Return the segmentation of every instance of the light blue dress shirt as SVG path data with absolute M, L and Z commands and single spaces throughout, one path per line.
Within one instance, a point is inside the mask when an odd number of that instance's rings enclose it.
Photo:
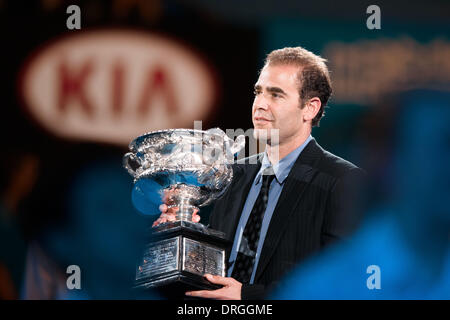
M 306 146 L 312 139 L 311 134 L 304 143 L 280 160 L 277 164 L 273 165 L 275 176 L 270 186 L 267 205 L 262 224 L 260 236 L 258 243 L 254 266 L 250 281 L 250 284 L 253 284 L 261 252 L 270 222 L 275 208 L 284 185 L 285 180 L 298 157 Z M 237 229 L 234 240 L 232 250 L 230 254 L 228 276 L 231 276 L 234 266 L 234 262 L 237 256 L 238 249 L 240 245 L 244 229 L 255 202 L 260 192 L 261 186 L 261 178 L 263 170 L 272 165 L 271 164 L 265 151 L 263 158 L 261 167 L 253 182 L 244 206 Z

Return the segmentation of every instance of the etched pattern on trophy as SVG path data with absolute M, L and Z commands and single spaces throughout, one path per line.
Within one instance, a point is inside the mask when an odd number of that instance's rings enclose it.
M 147 246 L 144 255 L 142 262 L 137 271 L 136 280 L 139 280 L 172 271 L 178 269 L 178 259 L 179 241 L 179 237 L 174 238 L 160 241 Z
M 207 273 L 211 274 L 216 275 L 224 276 L 224 250 L 222 250 L 188 238 L 183 238 L 183 245 L 184 250 L 183 254 L 184 256 L 183 265 L 183 270 L 191 272 L 202 276 Z

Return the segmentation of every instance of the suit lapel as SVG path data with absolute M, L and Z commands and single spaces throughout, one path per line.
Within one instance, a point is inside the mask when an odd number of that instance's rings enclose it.
M 259 261 L 255 278 L 256 280 L 261 275 L 271 258 L 283 234 L 283 230 L 290 224 L 290 216 L 295 213 L 295 209 L 301 200 L 305 190 L 317 172 L 317 169 L 314 168 L 314 163 L 319 160 L 322 153 L 314 138 L 305 148 L 296 161 L 289 174 L 286 180 L 273 214 L 265 240 Z

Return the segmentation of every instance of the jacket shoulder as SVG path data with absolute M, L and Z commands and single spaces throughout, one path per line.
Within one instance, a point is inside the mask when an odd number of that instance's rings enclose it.
M 232 167 L 235 174 L 239 175 L 244 173 L 248 170 L 260 166 L 260 159 L 262 158 L 263 154 L 264 153 L 259 153 L 248 157 L 236 160 L 235 163 L 233 163 Z
M 252 165 L 253 164 L 258 165 L 263 156 L 263 153 L 259 153 L 248 157 L 236 160 L 237 161 L 233 164 L 235 165 L 240 166 Z
M 364 172 L 363 170 L 351 162 L 340 157 L 332 153 L 321 148 L 323 154 L 319 161 L 317 166 L 320 171 L 322 171 L 335 178 L 340 178 L 346 175 L 350 172 L 357 172 L 363 174 Z

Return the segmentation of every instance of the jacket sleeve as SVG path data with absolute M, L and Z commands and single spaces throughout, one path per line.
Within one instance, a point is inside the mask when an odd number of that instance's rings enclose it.
M 267 294 L 265 286 L 261 284 L 255 284 L 251 285 L 243 285 L 241 291 L 241 299 L 244 300 L 261 300 L 265 298 Z
M 253 284 L 243 285 L 241 291 L 241 299 L 244 300 L 263 300 L 269 298 L 269 295 L 273 292 L 274 292 L 277 287 L 280 283 L 280 281 L 274 281 L 268 285 L 258 284 Z

